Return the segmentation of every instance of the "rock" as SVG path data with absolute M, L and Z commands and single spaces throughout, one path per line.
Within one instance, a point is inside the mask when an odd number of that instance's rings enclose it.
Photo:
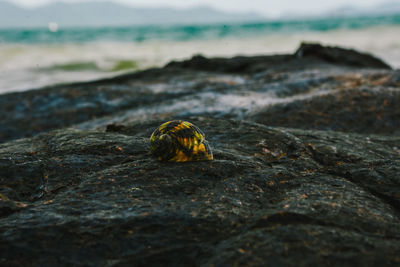
M 245 265 L 300 266 L 321 265 L 344 266 L 400 266 L 400 192 L 399 71 L 390 69 L 355 51 L 340 49 L 302 46 L 302 55 L 290 55 L 209 59 L 199 56 L 188 61 L 171 63 L 165 67 L 93 82 L 62 85 L 26 92 L 1 95 L 0 146 L 0 266 L 146 266 L 150 265 L 193 266 L 234 266 Z M 203 130 L 213 150 L 215 160 L 208 162 L 166 163 L 156 161 L 149 153 L 149 138 L 154 129 L 163 122 L 173 119 L 189 120 Z
M 379 261 L 383 265 L 395 265 L 400 263 L 399 193 L 400 153 L 391 147 L 400 141 L 398 137 L 368 137 L 363 135 L 273 128 L 249 122 L 210 118 L 186 118 L 204 129 L 215 152 L 215 161 L 179 164 L 161 163 L 149 156 L 146 138 L 161 121 L 126 125 L 122 132 L 83 131 L 61 130 L 4 144 L 0 148 L 2 163 L 1 185 L 8 190 L 9 199 L 25 204 L 25 208 L 10 210 L 0 221 L 0 262 L 6 266 L 35 265 L 138 265 L 260 265 L 271 260 L 271 264 L 296 266 L 314 264 L 347 265 L 369 265 Z
M 4 94 L 0 96 L 0 142 L 33 136 L 39 133 L 113 115 L 112 122 L 118 123 L 116 114 L 127 112 L 138 114 L 142 112 L 148 116 L 165 116 L 162 114 L 189 116 L 188 107 L 196 105 L 207 106 L 215 102 L 215 107 L 208 110 L 215 115 L 215 110 L 231 118 L 242 118 L 244 109 L 248 109 L 252 106 L 246 103 L 243 107 L 232 109 L 225 108 L 221 110 L 221 104 L 214 100 L 220 95 L 225 99 L 236 95 L 243 99 L 243 91 L 261 94 L 253 97 L 257 100 L 270 97 L 271 90 L 281 97 L 299 95 L 319 86 L 324 86 L 330 90 L 339 88 L 347 81 L 340 78 L 355 72 L 354 76 L 362 74 L 376 76 L 386 80 L 386 86 L 398 86 L 398 72 L 388 70 L 386 63 L 378 64 L 374 57 L 351 50 L 303 44 L 294 55 L 289 55 L 223 58 L 208 59 L 201 56 L 195 56 L 191 60 L 180 62 L 172 62 L 162 69 L 153 69 L 137 73 L 124 75 L 119 77 L 86 83 L 81 83 L 53 86 L 47 88 L 19 93 Z M 367 68 L 382 68 L 370 74 L 366 69 L 353 69 L 355 65 Z M 181 107 L 180 111 L 172 110 L 165 111 L 163 107 L 170 106 L 177 108 Z M 199 109 L 198 114 L 210 112 L 206 109 Z M 335 55 L 332 60 L 325 59 L 331 54 Z M 196 99 L 198 103 L 189 103 Z M 143 115 L 137 117 L 143 120 Z M 185 108 L 183 102 L 187 103 Z
M 316 98 L 295 101 L 287 104 L 281 104 L 267 107 L 265 111 L 260 111 L 248 115 L 248 118 L 257 122 L 273 126 L 280 126 L 307 129 L 314 129 L 377 134 L 400 134 L 400 90 L 383 89 L 354 89 L 342 91 L 333 94 L 329 94 Z
M 317 64 L 325 63 L 346 66 L 366 68 L 391 69 L 389 65 L 372 55 L 360 52 L 350 49 L 346 49 L 339 47 L 331 47 L 313 43 L 302 43 L 298 50 L 292 55 L 266 56 L 257 56 L 249 57 L 239 56 L 227 59 L 225 58 L 215 58 L 209 59 L 200 55 L 195 56 L 189 60 L 178 62 L 173 61 L 165 66 L 168 68 L 177 68 L 234 73 L 253 73 L 262 70 L 272 68 L 276 70 L 281 68 L 290 69 L 298 68 L 302 65 L 311 65 L 317 62 Z
M 295 56 L 299 58 L 314 57 L 324 60 L 331 63 L 360 67 L 381 68 L 391 69 L 391 67 L 387 64 L 381 60 L 371 55 L 363 53 L 350 49 L 346 49 L 338 47 L 328 47 L 313 43 L 302 43 L 299 49 L 296 51 Z

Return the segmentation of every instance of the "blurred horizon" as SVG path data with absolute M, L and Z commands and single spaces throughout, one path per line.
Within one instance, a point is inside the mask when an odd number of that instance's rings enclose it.
M 49 12 L 48 8 L 57 8 L 82 7 L 101 8 L 101 4 L 106 8 L 111 8 L 110 13 L 118 10 L 111 10 L 116 7 L 126 8 L 131 11 L 135 9 L 142 11 L 145 10 L 169 10 L 186 12 L 191 10 L 206 9 L 210 12 L 215 12 L 219 14 L 247 15 L 251 15 L 255 16 L 255 20 L 281 20 L 332 16 L 333 17 L 379 14 L 392 14 L 400 12 L 400 0 L 354 0 L 350 2 L 343 0 L 330 0 L 322 2 L 315 0 L 304 0 L 300 2 L 295 2 L 288 0 L 272 1 L 254 0 L 250 6 L 245 0 L 218 1 L 202 0 L 172 0 L 168 1 L 164 0 L 131 1 L 125 0 L 20 0 L 0 0 L 0 7 L 3 3 L 3 10 L 8 5 L 27 12 L 33 13 L 40 10 L 46 11 L 41 15 L 51 16 Z M 81 10 L 76 9 L 74 10 L 64 10 L 64 12 L 72 11 L 76 12 Z M 120 24 L 120 26 L 129 26 Z
M 294 52 L 303 41 L 354 49 L 370 53 L 379 57 L 395 68 L 400 68 L 400 1 L 371 0 L 365 1 L 354 1 L 346 7 L 343 0 L 332 0 L 321 6 L 312 8 L 309 14 L 305 15 L 301 8 L 295 12 L 288 12 L 299 4 L 294 2 L 291 8 L 287 7 L 289 0 L 273 1 L 267 2 L 273 6 L 280 3 L 281 17 L 273 19 L 267 17 L 263 11 L 264 5 L 258 7 L 260 12 L 249 9 L 235 10 L 220 9 L 208 0 L 190 0 L 185 4 L 180 0 L 172 0 L 170 5 L 155 6 L 156 3 L 168 3 L 162 0 L 149 0 L 147 6 L 139 8 L 139 1 L 131 1 L 132 8 L 125 7 L 127 1 L 71 1 L 67 4 L 56 1 L 21 1 L 0 1 L 0 93 L 24 90 L 61 83 L 69 83 L 115 76 L 124 73 L 154 67 L 160 67 L 172 60 L 183 60 L 198 54 L 210 57 L 222 57 L 281 54 Z M 31 3 L 29 10 L 15 5 L 26 3 Z M 233 0 L 232 5 L 241 5 L 247 1 Z M 314 3 L 316 0 L 304 0 L 303 5 Z M 203 3 L 200 8 L 189 5 Z M 252 5 L 263 2 L 256 0 Z

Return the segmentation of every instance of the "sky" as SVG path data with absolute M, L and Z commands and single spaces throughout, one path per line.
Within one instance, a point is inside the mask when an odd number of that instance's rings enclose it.
M 231 12 L 256 12 L 268 16 L 276 16 L 293 13 L 298 14 L 317 14 L 320 12 L 326 12 L 332 9 L 344 6 L 370 7 L 376 5 L 389 2 L 393 2 L 400 3 L 400 0 L 108 0 L 110 1 L 122 3 L 134 6 L 147 7 L 155 7 L 166 6 L 178 8 L 185 8 L 197 6 L 209 6 L 221 10 Z M 7 0 L 11 2 L 28 7 L 33 7 L 45 4 L 51 2 L 55 2 L 60 0 Z M 63 0 L 63 2 L 103 1 L 105 0 Z

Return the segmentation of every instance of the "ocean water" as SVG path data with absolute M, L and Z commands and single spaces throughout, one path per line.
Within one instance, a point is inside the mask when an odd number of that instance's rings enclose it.
M 144 26 L 95 28 L 63 28 L 53 24 L 46 28 L 20 29 L 0 29 L 0 93 L 32 89 L 54 84 L 84 81 L 113 76 L 123 73 L 163 65 L 172 60 L 182 60 L 197 54 L 208 56 L 224 56 L 293 53 L 302 41 L 317 42 L 328 45 L 338 45 L 374 54 L 396 68 L 400 68 L 400 15 L 348 18 L 337 18 L 306 20 L 280 21 L 240 24 L 194 25 Z

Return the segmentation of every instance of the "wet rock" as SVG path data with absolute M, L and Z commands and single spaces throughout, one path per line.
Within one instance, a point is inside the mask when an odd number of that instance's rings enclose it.
M 325 63 L 346 66 L 366 68 L 391 69 L 389 65 L 372 55 L 360 52 L 350 49 L 346 49 L 339 47 L 331 47 L 313 43 L 302 43 L 294 55 L 266 56 L 262 56 L 246 57 L 240 56 L 227 59 L 225 58 L 209 58 L 199 55 L 195 56 L 189 60 L 178 62 L 172 62 L 166 65 L 167 68 L 179 68 L 209 71 L 214 71 L 236 73 L 257 72 L 266 69 L 273 68 L 276 70 L 282 68 L 291 69 L 300 67 L 302 65 L 309 66 L 317 62 L 318 64 Z
M 398 72 L 389 70 L 385 64 L 377 64 L 374 57 L 351 50 L 313 45 L 303 45 L 295 55 L 289 55 L 223 58 L 208 59 L 197 55 L 189 60 L 181 62 L 172 62 L 162 69 L 153 69 L 109 79 L 91 82 L 54 86 L 38 90 L 0 95 L 0 142 L 33 136 L 48 131 L 108 117 L 102 124 L 119 123 L 119 118 L 131 117 L 134 112 L 136 119 L 159 118 L 163 116 L 183 116 L 208 114 L 216 116 L 240 119 L 254 108 L 277 102 L 267 100 L 274 94 L 280 98 L 298 96 L 316 91 L 333 90 L 343 87 L 348 88 L 358 77 L 351 79 L 349 75 L 362 76 L 364 82 L 372 80 L 376 83 L 387 87 L 398 86 Z M 319 52 L 315 55 L 304 52 L 302 56 L 298 56 L 301 50 L 310 51 L 313 47 Z M 336 54 L 335 60 L 326 60 L 325 54 Z M 380 68 L 380 70 L 368 71 L 368 68 Z M 351 63 L 347 60 L 339 61 L 343 58 L 351 58 Z M 364 68 L 354 68 L 359 65 Z
M 262 57 L 239 57 L 231 59 L 209 59 L 199 56 L 187 61 L 172 63 L 161 69 L 154 69 L 95 82 L 63 85 L 20 93 L 0 95 L 0 147 L 0 266 L 167 266 L 230 266 L 249 265 L 298 266 L 321 265 L 344 266 L 400 266 L 400 202 L 399 73 L 358 52 L 335 48 L 303 45 L 302 54 Z M 163 122 L 173 119 L 188 120 L 202 129 L 213 150 L 214 160 L 210 162 L 164 163 L 156 161 L 149 153 L 149 138 L 154 129 Z
M 11 163 L 2 167 L 1 184 L 8 189 L 7 199 L 23 203 L 25 208 L 8 208 L 0 221 L 0 262 L 6 266 L 33 265 L 37 266 L 64 265 L 92 266 L 105 265 L 222 265 L 263 264 L 271 259 L 274 264 L 295 266 L 313 264 L 348 265 L 367 265 L 379 262 L 384 265 L 400 264 L 399 192 L 400 154 L 391 147 L 400 141 L 399 137 L 378 137 L 372 138 L 362 135 L 275 128 L 249 122 L 201 117 L 186 118 L 204 130 L 215 152 L 215 160 L 211 162 L 196 162 L 180 164 L 160 163 L 149 156 L 147 137 L 161 121 L 125 125 L 122 132 L 84 131 L 63 130 L 0 145 L 0 155 L 2 159 L 11 157 Z M 29 191 L 22 184 L 29 185 Z
M 360 89 L 344 90 L 318 97 L 303 100 L 299 100 L 289 103 L 270 106 L 265 109 L 265 111 L 260 110 L 248 115 L 248 118 L 257 122 L 273 126 L 280 126 L 307 129 L 334 130 L 335 131 L 364 133 L 385 134 L 400 134 L 400 90 L 395 90 L 383 88 L 377 89 L 366 89 Z
M 329 47 L 314 43 L 302 43 L 299 49 L 296 51 L 295 56 L 300 58 L 313 57 L 319 58 L 331 63 L 360 67 L 381 68 L 391 69 L 391 67 L 380 59 L 373 56 L 369 54 L 363 53 L 350 49 L 346 49 L 339 47 Z

